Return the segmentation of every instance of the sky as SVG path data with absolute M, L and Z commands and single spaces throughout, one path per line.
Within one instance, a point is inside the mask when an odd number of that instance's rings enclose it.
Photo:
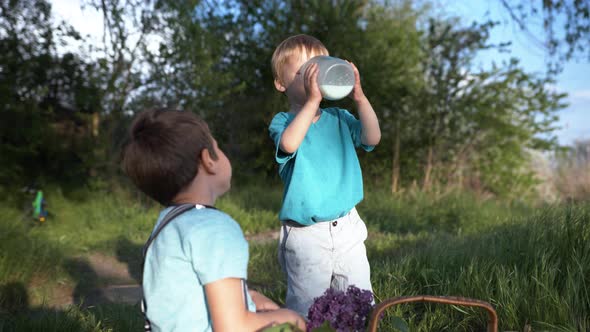
M 501 6 L 501 0 L 433 0 L 437 9 L 444 12 L 448 15 L 460 17 L 466 25 L 474 21 L 483 22 L 490 18 L 501 23 L 491 31 L 490 42 L 495 43 L 512 41 L 511 50 L 509 54 L 500 53 L 494 50 L 482 52 L 476 60 L 483 66 L 489 65 L 494 61 L 499 64 L 501 60 L 513 57 L 520 59 L 521 66 L 528 72 L 535 72 L 541 75 L 546 72 L 546 65 L 547 55 L 538 42 L 543 40 L 544 33 L 539 24 L 530 26 L 532 36 L 528 35 L 520 30 L 510 19 L 508 12 Z M 555 132 L 561 145 L 571 145 L 575 140 L 590 139 L 590 62 L 573 60 L 565 64 L 564 69 L 557 77 L 554 89 L 560 92 L 565 92 L 569 95 L 566 100 L 570 105 L 558 113 L 560 119 L 557 125 L 561 128 Z M 90 35 L 97 43 L 101 41 L 103 24 L 101 16 L 95 9 L 87 7 L 82 10 L 80 6 L 80 0 L 51 0 L 53 7 L 53 12 L 57 19 L 61 19 L 69 23 L 84 35 Z

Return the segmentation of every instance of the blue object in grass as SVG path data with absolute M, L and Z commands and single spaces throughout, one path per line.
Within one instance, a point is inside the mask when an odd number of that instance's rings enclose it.
M 373 308 L 373 295 L 371 291 L 366 290 L 362 290 L 351 284 L 345 292 L 329 288 L 322 296 L 315 299 L 309 310 L 307 327 L 308 331 L 312 331 L 328 322 L 331 328 L 338 332 L 343 331 L 365 331 L 367 326 L 370 314 Z

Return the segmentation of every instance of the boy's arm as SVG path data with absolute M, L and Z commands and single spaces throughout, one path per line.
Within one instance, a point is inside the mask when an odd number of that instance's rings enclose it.
M 372 106 L 363 91 L 360 81 L 360 76 L 357 68 L 353 63 L 349 62 L 352 66 L 355 74 L 355 84 L 353 90 L 350 95 L 356 105 L 362 130 L 361 140 L 362 144 L 370 146 L 375 146 L 379 143 L 381 136 L 380 128 L 377 116 Z
M 260 293 L 256 291 L 252 290 L 248 290 L 249 293 L 252 299 L 252 300 L 256 306 L 257 311 L 267 311 L 280 309 L 279 305 L 274 302 L 267 297 Z
M 242 281 L 237 278 L 226 278 L 205 285 L 205 290 L 207 299 L 207 303 L 211 317 L 213 330 L 217 332 L 230 331 L 255 331 L 276 324 L 288 322 L 295 324 L 299 329 L 306 330 L 305 319 L 293 311 L 286 309 L 281 309 L 258 313 L 248 311 L 245 305 L 242 285 Z
M 281 138 L 279 147 L 283 152 L 291 154 L 295 152 L 299 147 L 305 136 L 319 108 L 319 105 L 322 99 L 322 96 L 317 83 L 318 68 L 317 64 L 311 64 L 306 70 L 304 74 L 304 85 L 307 96 L 307 100 L 300 111 L 297 113 L 295 117 L 283 132 Z

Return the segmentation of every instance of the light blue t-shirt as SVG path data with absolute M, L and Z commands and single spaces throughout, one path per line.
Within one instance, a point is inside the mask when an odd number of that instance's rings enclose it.
M 184 331 L 212 331 L 212 324 L 206 301 L 204 285 L 226 278 L 238 278 L 246 280 L 249 255 L 247 242 L 239 225 L 227 214 L 211 208 L 190 209 L 172 220 L 160 233 L 150 246 L 146 255 L 143 278 L 143 288 L 147 309 L 147 316 L 151 323 L 153 331 L 177 332 Z M 255 306 L 246 290 L 245 292 L 248 302 L 248 310 L 255 312 Z M 155 230 L 165 215 L 172 208 L 166 208 L 160 214 Z
M 275 158 L 279 165 L 279 174 L 284 183 L 283 203 L 279 215 L 280 221 L 291 220 L 304 225 L 310 225 L 317 222 L 330 220 L 338 218 L 346 214 L 359 202 L 363 199 L 363 183 L 360 165 L 355 148 L 360 147 L 367 151 L 371 151 L 374 147 L 361 144 L 361 122 L 346 110 L 338 108 L 321 109 L 321 115 L 318 121 L 311 124 L 305 137 L 298 149 L 292 154 L 287 154 L 279 149 L 281 137 L 284 131 L 294 118 L 294 114 L 283 112 L 276 114 L 269 127 L 270 135 L 276 146 Z

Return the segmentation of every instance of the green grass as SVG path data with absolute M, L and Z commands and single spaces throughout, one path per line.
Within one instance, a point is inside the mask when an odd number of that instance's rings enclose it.
M 574 207 L 576 208 L 546 209 L 538 212 L 529 217 L 520 217 L 496 227 L 490 226 L 482 227 L 481 232 L 463 236 L 443 235 L 428 235 L 416 240 L 419 245 L 398 247 L 394 237 L 391 241 L 386 238 L 369 243 L 370 261 L 379 269 L 372 269 L 376 295 L 380 298 L 423 294 L 461 296 L 485 300 L 497 307 L 501 329 L 521 330 L 524 325 L 529 324 L 538 329 L 589 330 L 590 326 L 589 314 L 590 310 L 590 208 Z M 422 307 L 418 312 L 412 312 L 411 308 L 400 308 L 396 313 L 405 317 L 411 322 L 424 318 L 419 325 L 425 330 L 441 330 L 454 326 L 453 330 L 470 331 L 472 326 L 485 326 L 484 315 L 465 316 L 454 308 Z
M 385 192 L 370 192 L 358 208 L 369 227 L 368 253 L 372 268 L 372 279 L 377 302 L 396 296 L 423 295 L 464 296 L 488 301 L 496 307 L 500 320 L 500 330 L 522 330 L 525 325 L 531 325 L 534 331 L 552 330 L 573 331 L 590 330 L 590 204 L 555 206 L 534 206 L 479 199 L 469 194 L 453 193 L 440 197 L 419 193 L 393 196 Z M 57 287 L 83 285 L 86 277 L 72 270 L 72 258 L 95 252 L 111 255 L 137 269 L 139 262 L 139 249 L 148 235 L 159 210 L 158 206 L 140 197 L 124 192 L 84 192 L 73 195 L 50 189 L 47 195 L 51 215 L 45 225 L 31 227 L 28 219 L 20 220 L 23 212 L 17 199 L 5 199 L 0 206 L 0 331 L 128 331 L 141 329 L 141 317 L 135 306 L 112 304 L 89 308 L 74 306 L 64 309 L 52 309 L 46 304 Z M 482 311 L 461 307 L 419 304 L 406 304 L 391 309 L 383 319 L 383 330 L 392 330 L 392 316 L 401 317 L 409 323 L 412 331 L 476 331 L 484 329 L 487 319 Z M 247 235 L 278 229 L 277 215 L 282 193 L 277 187 L 248 186 L 237 188 L 218 202 L 218 206 L 239 221 Z M 277 263 L 276 242 L 251 245 L 249 275 L 251 285 L 280 303 L 284 300 L 285 282 Z

